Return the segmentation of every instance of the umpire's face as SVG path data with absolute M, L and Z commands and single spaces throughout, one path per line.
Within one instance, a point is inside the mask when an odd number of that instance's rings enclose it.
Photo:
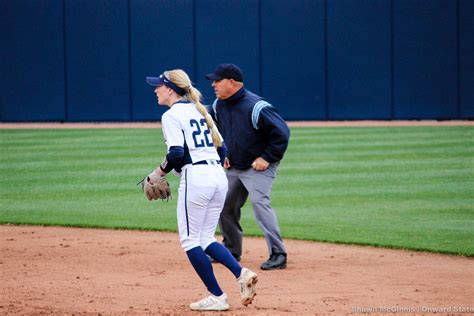
M 218 99 L 222 99 L 222 100 L 226 99 L 235 93 L 232 88 L 233 86 L 233 79 L 223 79 L 219 80 L 216 80 L 212 81 L 212 86 L 214 89 L 215 94 Z

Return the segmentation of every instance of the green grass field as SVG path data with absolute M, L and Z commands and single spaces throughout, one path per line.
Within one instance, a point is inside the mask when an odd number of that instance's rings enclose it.
M 439 127 L 293 128 L 289 149 L 280 167 L 272 196 L 272 203 L 278 214 L 283 235 L 288 238 L 411 249 L 474 256 L 474 130 L 473 126 Z M 168 203 L 146 201 L 136 183 L 162 161 L 165 150 L 160 129 L 116 129 L 16 130 L 2 129 L 0 133 L 1 163 L 0 194 L 0 223 L 94 227 L 176 231 L 175 199 Z M 254 220 L 251 206 L 245 205 L 242 222 L 246 235 L 262 235 Z M 176 197 L 178 178 L 168 175 Z

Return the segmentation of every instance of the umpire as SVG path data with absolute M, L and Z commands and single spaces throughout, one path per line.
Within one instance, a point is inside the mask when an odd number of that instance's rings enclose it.
M 272 186 L 278 166 L 288 146 L 290 132 L 286 123 L 278 113 L 274 107 L 257 95 L 244 88 L 242 72 L 239 67 L 233 64 L 219 64 L 213 73 L 208 74 L 206 78 L 211 81 L 217 98 L 213 103 L 209 112 L 217 124 L 228 148 L 228 152 L 224 162 L 224 166 L 228 180 L 228 190 L 225 203 L 219 222 L 224 244 L 238 261 L 242 254 L 243 231 L 240 225 L 241 209 L 249 195 L 253 208 L 255 217 L 265 237 L 269 254 L 269 259 L 261 265 L 261 270 L 285 269 L 287 264 L 287 253 L 280 232 L 277 217 L 270 204 L 270 197 Z

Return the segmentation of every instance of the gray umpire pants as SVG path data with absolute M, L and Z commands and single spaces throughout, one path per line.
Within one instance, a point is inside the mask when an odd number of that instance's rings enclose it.
M 228 190 L 225 203 L 219 221 L 220 229 L 223 236 L 223 242 L 233 255 L 242 256 L 242 251 L 243 231 L 240 224 L 241 210 L 249 195 L 252 204 L 255 218 L 263 233 L 267 244 L 269 255 L 272 251 L 280 253 L 286 253 L 286 251 L 280 233 L 278 221 L 275 212 L 270 205 L 270 195 L 279 162 L 270 164 L 268 170 L 262 171 L 256 171 L 252 168 L 245 170 L 239 170 L 232 168 L 226 170 L 228 182 Z

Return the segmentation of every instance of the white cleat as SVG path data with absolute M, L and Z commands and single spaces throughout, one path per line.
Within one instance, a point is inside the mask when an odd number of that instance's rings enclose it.
M 218 297 L 212 294 L 205 298 L 197 302 L 192 303 L 190 304 L 190 308 L 191 310 L 202 311 L 224 311 L 229 309 L 229 305 L 227 302 L 227 296 L 225 293 Z
M 258 281 L 257 274 L 250 270 L 246 268 L 242 268 L 241 274 L 239 278 L 238 277 L 238 282 L 240 286 L 241 302 L 244 306 L 251 304 L 256 295 L 256 284 Z

